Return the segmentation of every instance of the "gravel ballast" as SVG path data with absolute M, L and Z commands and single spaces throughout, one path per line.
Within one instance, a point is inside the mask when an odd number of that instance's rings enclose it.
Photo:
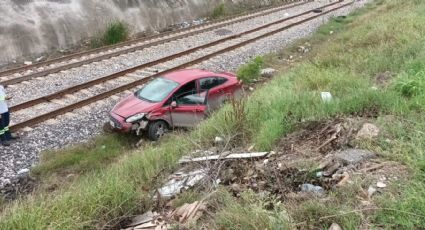
M 48 122 L 43 123 L 35 127 L 29 132 L 24 133 L 21 140 L 8 147 L 0 146 L 0 192 L 5 193 L 7 187 L 16 185 L 20 178 L 27 175 L 30 168 L 37 163 L 39 155 L 42 151 L 56 149 L 73 144 L 81 143 L 91 139 L 102 132 L 103 125 L 108 119 L 108 113 L 117 100 L 112 97 L 105 100 L 75 111 L 70 114 L 64 115 Z M 235 50 L 229 53 L 223 54 L 195 66 L 215 71 L 235 71 L 241 64 L 258 55 L 274 52 L 296 40 L 310 35 L 322 24 L 326 22 L 330 17 L 341 15 L 346 15 L 355 8 L 361 7 L 369 1 L 357 1 L 351 6 L 342 9 L 282 32 Z M 56 77 L 62 79 L 60 85 L 70 85 L 93 79 L 91 75 L 84 73 L 84 71 L 92 71 L 99 72 L 98 76 L 103 75 L 114 69 L 127 68 L 138 63 L 130 57 L 121 58 L 121 56 L 113 59 L 92 64 L 85 66 L 86 70 L 79 68 L 56 74 Z M 53 87 L 45 87 L 46 83 L 37 85 L 32 88 L 32 81 L 26 87 L 31 88 L 32 93 L 38 96 L 60 89 L 55 83 L 48 84 Z M 63 82 L 66 77 L 62 78 L 58 75 L 70 73 L 81 78 L 79 79 L 69 79 L 70 84 Z M 143 56 L 140 60 L 146 60 L 153 57 L 143 51 L 142 53 L 134 52 L 132 58 Z M 224 28 L 235 32 L 237 31 L 237 26 Z M 15 99 L 14 104 L 24 101 L 22 97 Z M 155 49 L 151 49 L 152 55 L 164 55 L 159 52 L 155 53 Z M 194 46 L 203 43 L 194 41 L 190 44 Z M 122 98 L 125 94 L 125 92 L 115 96 Z M 9 89 L 15 97 L 18 93 L 13 93 L 14 89 Z M 16 92 L 23 90 L 18 86 Z M 105 70 L 105 65 L 110 67 Z M 40 90 L 41 87 L 47 90 Z

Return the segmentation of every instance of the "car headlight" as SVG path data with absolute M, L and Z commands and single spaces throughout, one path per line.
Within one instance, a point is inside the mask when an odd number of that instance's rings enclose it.
M 146 114 L 144 113 L 140 113 L 136 114 L 127 118 L 125 121 L 128 123 L 132 123 L 137 121 L 143 118 Z

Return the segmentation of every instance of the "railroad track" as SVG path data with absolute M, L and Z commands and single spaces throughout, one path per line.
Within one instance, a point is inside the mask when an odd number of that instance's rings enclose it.
M 11 107 L 11 111 L 14 112 L 14 117 L 20 117 L 19 113 L 32 115 L 29 117 L 22 116 L 19 122 L 11 126 L 11 130 L 17 130 L 24 127 L 32 126 L 55 117 L 72 111 L 117 94 L 131 90 L 145 83 L 153 78 L 178 69 L 189 67 L 216 56 L 233 50 L 266 37 L 270 36 L 342 8 L 352 4 L 353 2 L 336 2 L 323 6 L 321 13 L 316 13 L 311 10 L 286 18 L 272 22 L 262 26 L 234 35 L 172 55 L 147 63 L 110 75 L 66 89 L 56 93 Z M 152 71 L 152 69 L 160 70 L 158 72 Z
M 115 45 L 104 47 L 70 55 L 34 64 L 0 72 L 0 85 L 12 85 L 51 74 L 107 59 L 129 53 L 155 46 L 187 37 L 194 36 L 201 33 L 214 30 L 218 28 L 234 24 L 257 17 L 263 16 L 287 9 L 299 6 L 312 1 L 310 0 L 306 1 L 302 0 L 289 0 L 277 7 L 271 7 L 253 12 L 203 24 L 167 33 L 163 33 L 145 38 L 136 39 Z

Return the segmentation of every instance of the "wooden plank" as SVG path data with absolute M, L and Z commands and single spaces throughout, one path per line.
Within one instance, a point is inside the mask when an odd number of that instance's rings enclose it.
M 215 155 L 202 157 L 194 158 L 189 158 L 185 157 L 179 160 L 179 163 L 199 162 L 204 161 L 216 160 L 231 159 L 242 159 L 255 158 L 259 158 L 267 156 L 270 153 L 268 152 L 254 152 L 252 153 L 238 153 L 230 154 L 225 157 L 221 157 L 220 155 Z

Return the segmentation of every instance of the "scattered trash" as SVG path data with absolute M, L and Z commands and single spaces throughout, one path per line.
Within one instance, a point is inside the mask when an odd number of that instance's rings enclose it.
M 344 186 L 348 181 L 350 177 L 348 173 L 347 172 L 343 172 L 342 176 L 344 177 L 335 185 L 338 186 Z
M 187 203 L 173 211 L 170 215 L 170 217 L 176 221 L 177 221 L 182 224 L 187 223 L 193 221 L 195 221 L 201 217 L 203 213 L 206 209 L 206 204 L 202 201 L 195 201 L 194 203 L 188 204 Z
M 332 34 L 335 32 L 331 30 L 331 31 L 328 33 L 332 35 Z
M 333 175 L 342 165 L 338 162 L 336 162 L 334 163 L 328 167 L 325 168 L 327 169 L 323 172 L 323 176 L 324 176 L 328 177 Z
M 32 62 L 30 61 L 26 61 L 25 60 L 24 65 L 32 65 Z
M 19 175 L 24 175 L 28 173 L 29 173 L 30 170 L 26 168 L 20 170 L 16 173 Z
M 369 200 L 373 195 L 377 190 L 375 189 L 377 188 L 372 187 L 374 186 L 369 186 L 368 191 L 368 195 L 367 193 Z
M 156 212 L 149 211 L 141 215 L 135 216 L 131 221 L 131 223 L 126 226 L 126 230 L 162 230 L 173 229 L 170 223 L 170 220 L 174 220 L 181 224 L 189 223 L 195 221 L 201 217 L 204 211 L 206 211 L 206 205 L 204 201 L 197 201 L 190 204 L 185 204 L 178 208 L 172 211 L 168 214 L 160 214 Z
M 196 162 L 213 160 L 226 159 L 237 159 L 254 158 L 258 158 L 265 157 L 270 153 L 268 152 L 255 152 L 251 153 L 238 153 L 230 154 L 224 157 L 223 157 L 220 155 L 216 155 L 208 156 L 193 158 L 186 156 L 179 160 L 179 163 L 185 163 Z
M 316 177 L 319 178 L 323 177 L 323 172 L 319 171 L 321 172 L 317 172 L 316 175 Z
M 332 96 L 330 92 L 321 92 L 321 98 L 323 102 L 328 103 L 332 101 Z
M 39 62 L 45 59 L 45 58 L 46 57 L 42 56 L 38 58 L 37 57 L 36 62 Z
M 132 219 L 131 223 L 126 226 L 128 227 L 132 227 L 137 226 L 150 222 L 154 220 L 154 218 L 159 216 L 159 214 L 155 212 L 154 214 L 152 211 L 149 211 L 141 215 L 136 216 Z
M 304 46 L 298 46 L 297 51 L 300 53 L 308 53 L 309 52 L 309 48 L 308 48 Z
M 269 78 L 274 76 L 274 75 L 277 71 L 275 69 L 271 68 L 264 68 L 266 69 L 262 69 L 261 72 L 261 76 L 264 77 Z
M 311 193 L 319 195 L 324 195 L 325 193 L 324 189 L 320 186 L 316 186 L 311 184 L 306 183 L 308 184 L 302 184 L 301 187 L 301 191 L 304 192 Z
M 214 143 L 217 144 L 223 144 L 224 142 L 224 138 L 220 137 L 216 136 L 218 137 L 215 137 Z
M 174 173 L 171 177 L 170 175 L 170 180 L 162 187 L 158 190 L 158 193 L 164 198 L 169 198 L 181 192 L 182 192 L 183 189 L 187 189 L 194 186 L 206 176 L 206 172 L 203 170 L 197 170 L 188 173 L 180 172 Z
M 253 87 L 249 87 L 249 89 L 251 92 L 255 90 L 254 89 Z
M 329 229 L 330 230 L 342 230 L 342 229 L 339 224 L 335 223 L 332 223 L 332 224 Z
M 384 188 L 388 186 L 384 183 L 382 182 L 377 182 L 376 186 L 379 188 Z
M 356 136 L 356 138 L 361 139 L 372 139 L 378 136 L 380 131 L 380 129 L 376 126 L 373 124 L 369 123 L 365 123 L 359 131 Z
M 132 219 L 131 223 L 126 226 L 126 230 L 164 230 L 169 229 L 170 226 L 167 224 L 164 217 L 156 212 L 149 211 L 145 213 L 145 214 L 137 216 Z

